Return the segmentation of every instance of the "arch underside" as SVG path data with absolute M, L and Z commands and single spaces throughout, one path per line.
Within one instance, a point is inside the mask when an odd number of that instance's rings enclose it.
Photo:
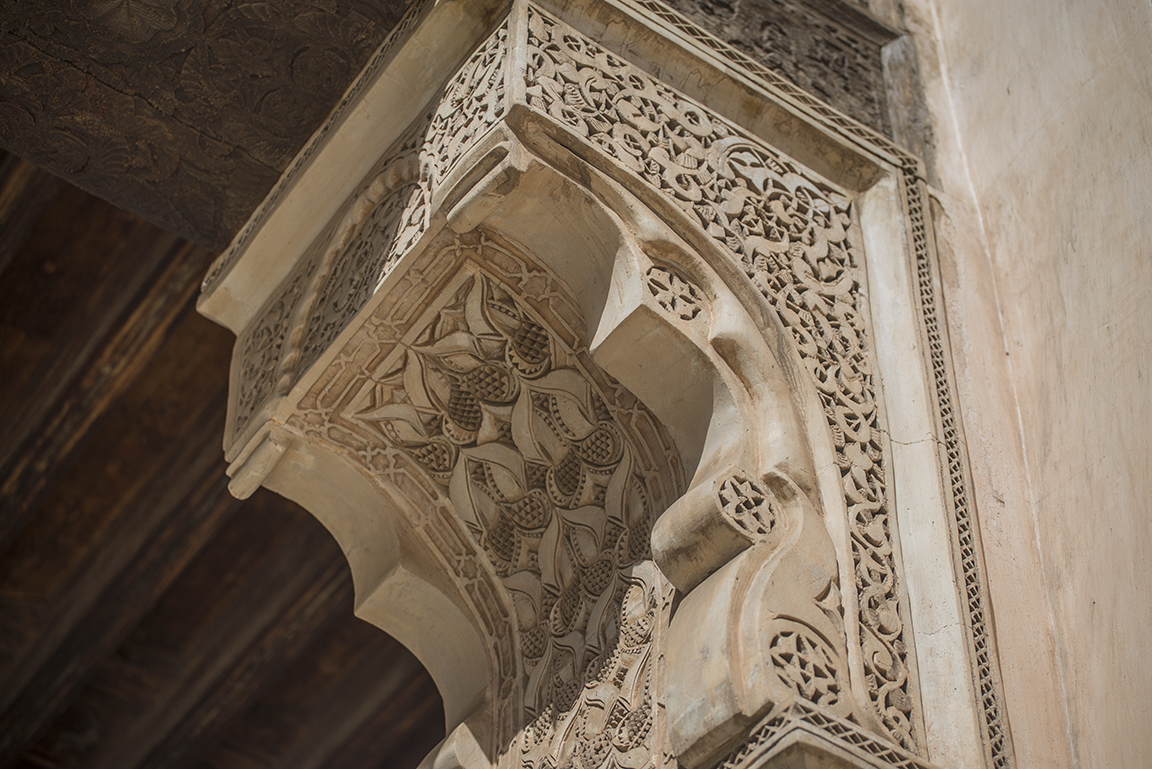
M 472 611 L 496 619 L 485 635 L 495 648 L 493 681 L 516 683 L 507 694 L 524 708 L 503 731 L 506 742 L 523 727 L 518 749 L 526 756 L 605 750 L 605 737 L 628 765 L 645 765 L 654 744 L 656 629 L 667 622 L 671 588 L 651 562 L 649 536 L 654 517 L 683 491 L 684 482 L 675 448 L 649 411 L 591 361 L 576 309 L 553 277 L 487 232 L 474 237 L 452 236 L 409 270 L 401 305 L 367 322 L 302 401 L 287 427 L 338 447 L 384 482 L 415 497 L 413 510 L 432 502 L 453 513 L 453 528 L 477 546 L 470 562 L 442 550 L 441 520 L 412 521 L 461 582 L 465 596 L 478 592 L 468 583 L 485 582 L 498 602 Z

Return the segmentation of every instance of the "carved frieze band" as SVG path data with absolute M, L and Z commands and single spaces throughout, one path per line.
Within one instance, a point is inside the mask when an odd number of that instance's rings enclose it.
M 790 330 L 816 385 L 835 441 L 852 531 L 866 685 L 876 711 L 893 740 L 909 749 L 918 749 L 912 712 L 914 692 L 908 665 L 908 643 L 899 589 L 879 419 L 860 279 L 861 260 L 849 200 L 731 125 L 607 51 L 565 24 L 530 8 L 528 45 L 527 98 L 530 105 L 575 130 L 693 216 L 734 258 Z

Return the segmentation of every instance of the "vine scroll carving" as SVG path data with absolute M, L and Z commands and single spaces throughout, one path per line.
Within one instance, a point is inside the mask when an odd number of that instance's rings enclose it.
M 523 725 L 518 747 L 520 766 L 646 766 L 662 751 L 656 720 L 656 639 L 669 611 L 670 588 L 652 562 L 648 541 L 654 515 L 683 485 L 674 448 L 641 404 L 593 364 L 577 328 L 555 329 L 513 293 L 513 275 L 533 285 L 554 280 L 506 246 L 485 237 L 456 242 L 429 261 L 446 265 L 471 264 L 447 301 L 424 327 L 408 327 L 401 318 L 379 318 L 372 327 L 393 329 L 392 334 L 363 333 L 343 357 L 350 362 L 365 358 L 354 350 L 371 344 L 376 365 L 350 371 L 337 394 L 325 377 L 305 400 L 311 407 L 289 424 L 354 455 L 368 469 L 378 468 L 381 456 L 402 456 L 404 468 L 449 505 L 509 596 L 518 644 L 520 674 L 507 673 L 509 681 L 522 681 Z M 543 308 L 551 317 L 579 317 L 556 286 L 548 293 L 557 298 Z

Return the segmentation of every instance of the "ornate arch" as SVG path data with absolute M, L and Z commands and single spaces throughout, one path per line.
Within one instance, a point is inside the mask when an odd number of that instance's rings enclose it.
M 824 137 L 805 135 L 808 157 L 844 170 L 839 185 L 764 141 L 747 111 L 717 111 L 683 94 L 559 18 L 601 8 L 591 0 L 555 11 L 519 2 L 502 14 L 446 83 L 426 89 L 431 100 L 346 187 L 346 197 L 287 267 L 277 249 L 252 247 L 238 263 L 226 255 L 211 287 L 222 316 L 243 315 L 234 363 L 228 451 L 239 495 L 262 483 L 300 500 L 333 530 L 352 563 L 361 613 L 412 646 L 442 687 L 454 732 L 429 762 L 437 768 L 493 766 L 757 766 L 779 754 L 816 755 L 828 765 L 921 765 L 925 739 L 892 501 L 893 482 L 869 311 L 860 192 L 892 183 L 884 166 Z M 238 310 L 231 295 L 258 279 L 262 264 L 281 280 L 257 309 Z M 426 46 L 454 22 L 447 10 L 433 12 L 412 34 Z M 653 31 L 629 16 L 641 41 Z

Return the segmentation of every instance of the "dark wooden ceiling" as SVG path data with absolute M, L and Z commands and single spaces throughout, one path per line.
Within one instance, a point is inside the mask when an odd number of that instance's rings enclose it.
M 0 146 L 80 187 L 209 249 L 225 246 L 330 111 L 373 52 L 398 21 L 412 0 L 245 0 L 5 0 L 0 6 Z
M 198 284 L 212 255 L 9 155 L 0 164 L 0 498 L 0 767 L 108 768 L 185 767 L 208 769 L 414 767 L 443 735 L 442 703 L 422 666 L 395 641 L 352 615 L 352 585 L 345 560 L 330 535 L 303 509 L 264 490 L 242 503 L 227 494 L 221 443 L 232 335 L 192 311 Z

